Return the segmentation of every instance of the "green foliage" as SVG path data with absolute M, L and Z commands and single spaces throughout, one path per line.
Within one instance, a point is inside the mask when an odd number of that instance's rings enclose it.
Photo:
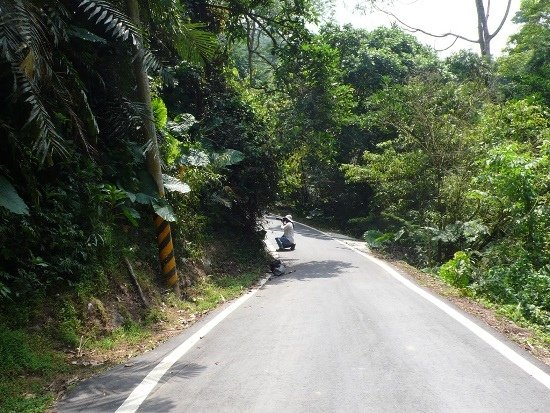
M 511 264 L 503 266 L 495 266 L 489 269 L 482 279 L 475 285 L 476 292 L 485 296 L 498 303 L 512 305 L 524 318 L 542 326 L 548 331 L 550 327 L 550 268 L 546 266 L 537 271 L 528 261 L 520 260 Z
M 110 350 L 123 343 L 130 344 L 134 344 L 142 342 L 150 336 L 149 332 L 139 324 L 129 319 L 126 319 L 123 325 L 115 329 L 107 336 L 93 342 L 86 343 L 86 347 L 91 349 L 98 348 L 105 350 Z
M 175 54 L 180 58 L 192 64 L 202 65 L 213 58 L 218 48 L 218 42 L 215 34 L 210 31 L 208 25 L 202 22 L 190 22 L 187 18 L 189 14 L 187 9 L 188 3 L 178 0 L 173 0 L 169 1 L 158 1 L 148 3 L 147 7 L 142 8 L 143 13 L 148 15 L 153 24 L 155 38 L 151 36 L 150 42 L 154 44 L 158 41 L 163 45 L 162 49 L 169 49 L 171 59 Z
M 168 113 L 167 108 L 165 104 L 161 98 L 155 96 L 151 102 L 155 123 L 156 128 L 161 130 L 166 127 L 168 119 Z
M 388 233 L 383 233 L 379 231 L 375 230 L 369 230 L 364 233 L 363 238 L 365 240 L 369 247 L 377 249 L 382 247 L 387 244 L 395 240 L 395 234 L 387 232 Z
M 351 85 L 361 98 L 365 98 L 379 91 L 388 85 L 403 84 L 410 77 L 416 76 L 423 72 L 432 71 L 437 68 L 438 64 L 436 56 L 433 51 L 422 45 L 411 35 L 396 27 L 387 28 L 381 27 L 369 32 L 363 29 L 355 29 L 348 25 L 341 28 L 328 25 L 321 29 L 321 36 L 326 40 L 328 44 L 340 51 L 340 56 L 345 82 Z
M 59 323 L 58 338 L 63 342 L 73 347 L 77 347 L 79 345 L 82 323 L 76 310 L 72 303 L 66 303 L 61 310 Z
M 410 247 L 423 249 L 424 253 L 415 255 L 419 258 L 428 258 L 422 265 L 429 265 L 448 256 L 463 234 L 458 231 L 463 214 L 467 213 L 469 205 L 463 202 L 463 193 L 470 181 L 474 159 L 470 136 L 464 132 L 476 119 L 476 109 L 481 104 L 469 85 L 459 86 L 448 82 L 438 74 L 431 74 L 421 78 L 411 79 L 407 85 L 389 87 L 370 98 L 371 115 L 369 121 L 373 127 L 386 130 L 390 139 L 379 143 L 364 153 L 362 163 L 344 164 L 340 167 L 349 183 L 366 182 L 374 188 L 375 196 L 371 206 L 377 216 L 393 217 L 390 221 L 386 220 L 389 229 L 394 232 L 404 228 L 402 222 L 412 222 L 405 235 L 423 243 Z M 400 244 L 407 245 L 406 239 L 401 239 Z
M 281 156 L 280 166 L 282 173 L 281 190 L 283 199 L 286 203 L 307 211 L 328 201 L 335 185 L 342 181 L 336 162 L 338 139 L 343 129 L 352 122 L 352 111 L 356 104 L 352 88 L 342 83 L 342 72 L 339 66 L 339 52 L 318 38 L 308 43 L 302 44 L 299 49 L 284 58 L 278 74 L 278 81 L 288 94 L 288 98 L 281 110 L 279 121 Z
M 56 369 L 57 357 L 52 353 L 42 351 L 46 346 L 43 338 L 35 336 L 31 339 L 29 335 L 22 330 L 12 330 L 2 325 L 0 327 L 0 370 L 3 375 L 12 376 L 23 373 L 30 373 L 49 372 Z
M 498 60 L 499 72 L 502 77 L 503 88 L 512 98 L 523 98 L 535 96 L 542 100 L 548 106 L 550 102 L 550 52 L 548 46 L 550 39 L 550 26 L 549 22 L 550 4 L 543 0 L 522 0 L 520 10 L 513 20 L 521 25 L 520 31 L 511 37 L 507 54 Z
M 372 221 L 373 221 L 372 217 L 356 217 L 348 220 L 347 223 L 347 229 L 354 235 L 361 235 L 365 233 L 368 228 L 372 226 Z
M 0 412 L 43 412 L 53 400 L 53 395 L 48 392 L 47 387 L 51 382 L 52 378 L 57 374 L 63 373 L 67 367 L 61 355 L 51 350 L 52 344 L 42 336 L 37 334 L 30 334 L 21 329 L 12 330 L 0 324 L 0 378 Z
M 121 39 L 125 41 L 130 38 L 131 43 L 135 45 L 139 42 L 140 38 L 138 30 L 128 17 L 110 3 L 103 0 L 80 0 L 78 4 L 79 11 L 85 14 L 88 20 L 95 21 L 95 25 L 101 27 L 105 34 L 111 35 L 116 39 Z
M 166 315 L 160 310 L 156 308 L 151 308 L 153 309 L 148 310 L 144 318 L 144 324 L 147 326 L 153 325 L 158 323 L 162 321 L 166 321 L 167 319 Z
M 470 283 L 473 278 L 474 270 L 474 266 L 468 254 L 462 251 L 457 251 L 452 259 L 448 261 L 439 268 L 439 276 L 444 280 L 455 287 L 466 288 Z
M 477 83 L 487 83 L 492 75 L 492 69 L 489 63 L 486 59 L 471 51 L 462 50 L 445 59 L 445 65 L 447 69 L 454 77 L 456 79 L 462 82 L 469 81 Z
M 550 182 L 547 173 L 550 161 L 548 150 L 550 131 L 550 125 L 544 108 L 525 101 L 518 101 L 495 107 L 488 107 L 478 133 L 484 137 L 487 146 L 479 158 L 479 172 L 472 182 L 468 196 L 480 204 L 479 213 L 493 238 L 496 234 L 505 239 L 513 239 L 516 247 L 523 249 L 535 265 L 539 266 L 548 263 L 548 232 L 549 226 L 547 189 Z

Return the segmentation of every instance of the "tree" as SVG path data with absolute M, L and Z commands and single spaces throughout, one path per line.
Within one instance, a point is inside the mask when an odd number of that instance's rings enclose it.
M 306 209 L 326 198 L 324 192 L 332 186 L 332 172 L 335 168 L 335 150 L 341 129 L 349 122 L 355 102 L 350 86 L 342 84 L 342 73 L 339 67 L 338 51 L 323 42 L 321 38 L 315 38 L 310 42 L 302 44 L 297 50 L 288 46 L 278 73 L 278 81 L 281 89 L 285 91 L 288 97 L 281 111 L 279 130 L 284 131 L 282 139 L 283 165 L 283 189 L 287 199 L 292 201 L 302 208 Z
M 549 218 L 547 205 L 549 178 L 548 180 L 550 124 L 546 111 L 543 107 L 525 100 L 518 100 L 485 107 L 481 120 L 474 133 L 479 136 L 480 145 L 478 162 L 479 167 L 467 196 L 479 201 L 478 215 L 489 230 L 486 238 L 481 239 L 483 247 L 492 244 L 503 243 L 506 249 L 514 243 L 514 252 L 505 252 L 520 258 L 527 255 L 530 262 L 539 268 L 548 262 L 547 246 Z M 506 256 L 500 256 L 499 260 L 507 260 Z
M 55 183 L 55 177 L 65 176 L 72 181 L 90 170 L 94 171 L 93 180 L 63 187 L 79 190 L 78 186 L 91 186 L 84 192 L 91 197 L 96 196 L 97 210 L 75 226 L 88 227 L 77 235 L 85 236 L 86 231 L 96 230 L 104 212 L 101 202 L 113 203 L 134 225 L 140 214 L 129 204 L 146 203 L 166 219 L 174 219 L 169 205 L 158 196 L 165 191 L 156 142 L 156 136 L 148 91 L 147 71 L 156 72 L 161 66 L 148 47 L 153 44 L 141 35 L 153 32 L 157 21 L 167 16 L 154 8 L 147 8 L 148 28 L 133 23 L 115 4 L 100 0 L 95 1 L 43 0 L 35 2 L 8 0 L 2 5 L 0 20 L 0 66 L 2 110 L 0 114 L 0 129 L 4 132 L 8 151 L 3 151 L 0 161 L 1 174 L 13 180 L 23 195 L 34 194 L 29 220 L 49 219 L 46 213 L 38 219 L 39 201 Z M 154 40 L 165 45 L 162 56 L 173 58 L 177 51 L 182 58 L 199 60 L 213 54 L 213 36 L 205 33 L 192 24 L 185 25 L 180 15 L 168 31 L 159 33 Z M 151 142 L 152 150 L 146 151 L 155 169 L 151 169 L 156 183 L 156 191 L 144 193 L 139 189 L 148 178 L 141 174 L 142 162 L 141 155 L 136 154 L 135 139 L 143 131 L 149 131 L 141 143 Z M 174 256 L 168 252 L 161 257 L 162 266 L 170 265 L 168 273 L 174 268 Z M 128 2 L 136 18 L 138 2 Z M 178 12 L 182 12 L 179 2 L 171 2 Z M 71 218 L 80 217 L 80 212 L 71 210 Z M 136 82 L 139 98 L 135 99 L 133 87 Z M 134 77 L 126 68 L 134 64 Z M 42 174 L 48 168 L 56 173 Z M 32 245 L 30 253 L 37 254 Z M 101 235 L 89 234 L 97 239 Z M 95 166 L 86 165 L 91 161 Z
M 375 8 L 392 17 L 408 30 L 412 32 L 417 32 L 438 38 L 455 38 L 450 47 L 459 39 L 478 44 L 480 48 L 481 55 L 490 62 L 492 60 L 491 47 L 491 40 L 496 37 L 502 28 L 508 16 L 512 0 L 508 0 L 506 10 L 496 29 L 491 33 L 489 26 L 490 6 L 492 1 L 488 0 L 485 5 L 484 0 L 474 0 L 476 9 L 477 17 L 478 37 L 477 39 L 466 37 L 462 35 L 450 32 L 441 34 L 436 34 L 428 32 L 420 28 L 412 27 L 399 18 L 393 13 L 382 9 L 375 5 Z
M 489 83 L 489 79 L 493 76 L 492 66 L 483 58 L 473 52 L 465 50 L 462 50 L 446 58 L 444 62 L 447 69 L 454 77 L 457 80 L 461 82 L 479 82 L 487 84 Z
M 165 196 L 164 185 L 162 174 L 161 162 L 151 101 L 151 96 L 150 89 L 145 61 L 145 52 L 141 47 L 133 63 L 133 70 L 137 85 L 137 92 L 140 102 L 144 104 L 145 110 L 145 114 L 144 125 L 146 142 L 149 142 L 149 147 L 147 153 L 147 170 L 152 177 L 157 187 L 158 192 L 161 198 Z M 173 287 L 179 292 L 178 276 L 170 226 L 169 222 L 157 214 L 154 220 L 158 235 L 159 255 L 163 276 L 166 283 L 169 287 Z M 127 0 L 127 6 L 130 18 L 137 27 L 141 26 L 140 20 L 139 5 L 137 0 Z
M 511 97 L 523 98 L 529 96 L 536 96 L 543 100 L 546 105 L 550 105 L 550 54 L 548 45 L 550 41 L 550 3 L 540 0 L 524 0 L 518 13 L 514 18 L 514 22 L 522 24 L 520 31 L 512 36 L 507 51 L 508 53 L 497 61 L 499 74 L 503 77 L 502 83 L 504 88 Z
M 437 58 L 433 51 L 419 43 L 412 35 L 405 33 L 397 27 L 386 28 L 382 27 L 369 31 L 362 29 L 355 29 L 348 25 L 341 28 L 328 25 L 321 28 L 320 33 L 325 41 L 340 52 L 340 60 L 345 82 L 351 85 L 362 99 L 364 99 L 388 85 L 405 83 L 408 78 L 419 74 L 423 72 L 435 70 L 438 65 Z
M 452 252 L 448 245 L 444 245 L 443 238 L 456 222 L 463 219 L 467 207 L 462 194 L 469 181 L 472 162 L 475 158 L 469 138 L 465 131 L 474 121 L 480 103 L 474 85 L 458 86 L 448 82 L 438 74 L 430 74 L 410 80 L 406 85 L 397 85 L 383 90 L 371 98 L 371 105 L 373 126 L 389 129 L 389 140 L 377 144 L 375 149 L 364 152 L 363 163 L 344 164 L 342 168 L 349 182 L 369 182 L 374 188 L 375 198 L 371 204 L 372 211 L 386 222 L 386 228 L 405 234 L 423 246 L 423 255 L 418 256 L 427 263 L 436 262 Z

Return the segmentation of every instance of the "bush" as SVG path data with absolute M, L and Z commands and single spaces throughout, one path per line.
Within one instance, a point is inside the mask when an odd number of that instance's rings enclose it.
M 363 234 L 363 238 L 366 242 L 369 247 L 375 249 L 382 248 L 393 241 L 395 237 L 393 233 L 387 232 L 388 233 L 383 233 L 377 230 L 368 230 Z
M 439 270 L 439 276 L 448 283 L 456 287 L 462 288 L 466 288 L 471 282 L 474 270 L 470 257 L 464 251 L 459 251 L 455 253 L 453 258 L 441 266 Z
M 364 234 L 367 229 L 372 226 L 372 221 L 373 221 L 372 217 L 355 217 L 357 218 L 352 218 L 347 221 L 347 228 L 353 235 L 357 235 Z
M 515 306 L 524 318 L 540 325 L 550 331 L 550 265 L 537 270 L 525 259 L 509 265 L 501 265 L 492 267 L 481 277 L 475 288 L 476 292 L 499 304 Z

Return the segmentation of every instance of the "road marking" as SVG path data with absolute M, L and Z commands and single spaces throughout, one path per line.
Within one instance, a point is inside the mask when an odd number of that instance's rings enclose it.
M 510 361 L 519 367 L 550 390 L 550 375 L 546 373 L 488 332 L 441 300 L 416 285 L 400 274 L 388 264 L 345 243 L 324 232 L 305 224 L 299 223 L 299 224 L 316 231 L 330 238 L 361 255 L 385 270 L 393 277 L 407 287 L 433 304 L 476 335 Z
M 172 366 L 176 362 L 192 348 L 217 325 L 240 306 L 255 294 L 265 283 L 269 277 L 261 279 L 259 286 L 240 297 L 175 349 L 156 366 L 131 393 L 120 407 L 115 411 L 118 413 L 132 413 L 136 411 L 158 383 L 163 376 Z

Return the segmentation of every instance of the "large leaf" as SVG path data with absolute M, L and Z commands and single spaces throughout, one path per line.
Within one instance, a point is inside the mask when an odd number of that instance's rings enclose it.
M 135 194 L 135 202 L 145 205 L 150 205 L 155 198 L 151 196 L 140 192 Z
M 138 211 L 132 208 L 123 206 L 122 209 L 123 214 L 125 215 L 134 227 L 138 227 L 138 223 L 137 220 L 141 217 Z
M 163 174 L 163 178 L 164 186 L 167 191 L 174 192 L 178 192 L 184 194 L 190 192 L 191 190 L 190 186 L 177 178 L 173 177 L 169 175 Z
M 186 137 L 188 133 L 190 128 L 198 122 L 192 114 L 184 113 L 177 116 L 174 120 L 167 123 L 167 127 L 170 132 L 171 133 L 178 138 L 182 138 Z
M 153 178 L 148 171 L 144 170 L 140 170 L 138 173 L 139 181 L 139 188 L 141 193 L 148 195 L 152 197 L 159 197 L 159 192 L 158 188 Z
M 374 248 L 380 248 L 391 242 L 395 239 L 395 234 L 391 233 L 392 232 L 383 233 L 377 230 L 367 230 L 363 235 L 363 239 L 365 240 L 369 247 Z M 400 236 L 403 234 L 399 235 Z
M 175 213 L 171 206 L 163 199 L 155 199 L 152 201 L 152 205 L 157 215 L 158 215 L 165 220 L 171 222 L 176 222 L 177 218 Z
M 182 155 L 180 159 L 180 163 L 184 165 L 199 166 L 208 166 L 210 163 L 210 159 L 209 155 L 205 152 L 194 149 L 191 149 L 188 155 Z
M 4 176 L 0 175 L 0 205 L 6 208 L 10 211 L 16 214 L 25 215 L 29 215 L 29 211 L 28 207 L 12 185 Z
M 245 157 L 243 153 L 237 150 L 231 149 L 227 149 L 220 154 L 213 155 L 214 160 L 217 165 L 222 167 L 234 165 L 242 161 Z

